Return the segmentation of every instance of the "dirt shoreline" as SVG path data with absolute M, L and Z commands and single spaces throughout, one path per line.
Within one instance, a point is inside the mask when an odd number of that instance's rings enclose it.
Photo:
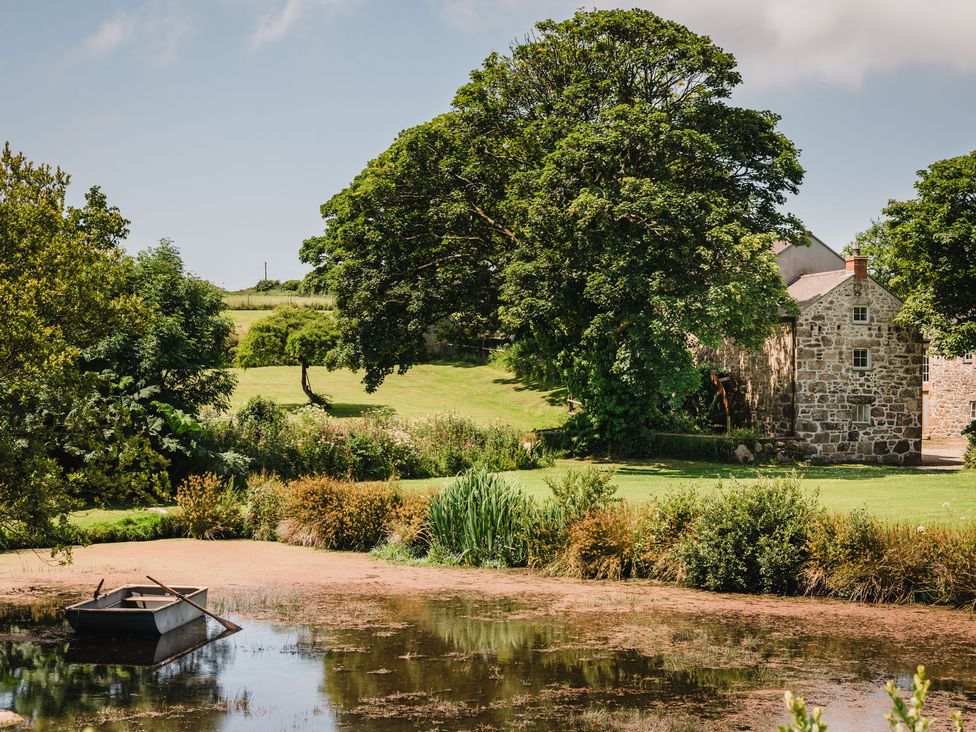
M 793 598 L 711 593 L 642 581 L 606 582 L 548 578 L 530 571 L 399 566 L 360 553 L 328 552 L 281 544 L 246 540 L 206 542 L 182 538 L 148 542 L 101 544 L 74 550 L 72 565 L 59 565 L 42 553 L 23 551 L 0 554 L 0 602 L 18 603 L 85 595 L 104 577 L 106 587 L 143 580 L 148 573 L 172 584 L 205 583 L 215 603 L 242 614 L 292 620 L 297 612 L 308 622 L 324 621 L 343 608 L 344 600 L 384 596 L 445 597 L 470 595 L 526 601 L 524 616 L 591 614 L 604 617 L 645 612 L 662 612 L 721 618 L 741 618 L 787 626 L 807 634 L 872 636 L 915 643 L 976 644 L 976 614 L 970 611 L 924 606 L 870 605 L 818 598 Z

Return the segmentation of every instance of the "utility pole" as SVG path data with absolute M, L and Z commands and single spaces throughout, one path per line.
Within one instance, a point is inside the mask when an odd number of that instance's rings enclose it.
M 268 279 L 267 266 L 267 262 L 264 262 L 264 279 L 266 280 Z

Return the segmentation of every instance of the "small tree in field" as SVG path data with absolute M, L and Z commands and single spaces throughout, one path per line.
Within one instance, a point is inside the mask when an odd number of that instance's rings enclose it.
M 236 358 L 237 365 L 244 368 L 284 365 L 299 365 L 301 369 L 301 387 L 312 404 L 327 405 L 327 400 L 313 391 L 309 382 L 308 368 L 313 365 L 323 365 L 333 370 L 339 365 L 335 350 L 338 340 L 338 331 L 334 320 L 329 313 L 300 306 L 288 306 L 276 309 L 273 314 L 252 326 L 238 347 Z

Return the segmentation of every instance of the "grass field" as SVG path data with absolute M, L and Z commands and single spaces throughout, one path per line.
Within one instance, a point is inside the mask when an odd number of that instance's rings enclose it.
M 262 310 L 230 310 L 226 312 L 233 322 L 238 333 L 239 337 L 243 338 L 254 323 L 271 315 L 271 311 L 266 309 Z
M 331 307 L 331 296 L 303 296 L 292 294 L 258 294 L 244 293 L 242 294 L 225 294 L 223 298 L 228 307 L 232 310 L 271 309 L 280 305 L 291 304 L 316 306 L 326 308 Z
M 830 511 L 843 514 L 862 507 L 879 519 L 928 526 L 937 524 L 960 525 L 976 521 L 976 471 L 895 468 L 858 465 L 803 467 L 797 469 L 805 489 L 819 492 L 821 502 Z M 755 468 L 676 460 L 658 460 L 619 462 L 560 460 L 550 469 L 506 473 L 511 477 L 517 479 L 528 493 L 541 499 L 551 495 L 544 479 L 560 476 L 570 469 L 591 465 L 616 470 L 614 482 L 621 497 L 637 503 L 683 487 L 694 486 L 704 492 L 716 491 L 719 478 L 727 481 L 733 477 L 743 481 L 755 480 L 757 473 Z M 84 527 L 114 522 L 127 517 L 136 518 L 146 509 L 92 509 L 71 514 L 72 523 Z M 440 488 L 449 478 L 402 481 L 404 487 L 413 490 Z M 793 469 L 769 466 L 761 470 L 766 475 L 787 475 Z
M 331 372 L 319 367 L 310 369 L 311 384 L 316 391 L 327 396 L 333 404 L 332 413 L 338 417 L 359 416 L 367 409 L 385 406 L 408 418 L 452 412 L 482 423 L 505 423 L 524 430 L 558 426 L 566 416 L 565 408 L 555 403 L 556 395 L 519 384 L 509 372 L 491 365 L 473 365 L 461 363 L 419 364 L 403 375 L 390 375 L 374 394 L 367 393 L 361 382 L 361 375 L 345 369 Z M 232 409 L 237 409 L 253 396 L 262 395 L 283 404 L 296 405 L 306 401 L 300 386 L 299 367 L 267 367 L 238 371 L 239 384 L 232 398 Z
M 797 469 L 805 489 L 819 492 L 821 501 L 831 512 L 846 513 L 862 507 L 880 519 L 927 525 L 938 523 L 958 525 L 976 520 L 976 471 L 948 470 L 932 470 L 859 465 L 804 467 Z M 541 498 L 549 495 L 545 477 L 557 477 L 572 468 L 593 465 L 616 470 L 614 482 L 621 497 L 638 503 L 682 487 L 695 486 L 705 492 L 717 490 L 718 479 L 754 480 L 758 472 L 755 468 L 676 460 L 633 461 L 621 463 L 569 460 L 560 460 L 552 469 L 507 473 L 519 481 L 528 493 Z M 404 485 L 417 490 L 443 486 L 444 479 L 402 481 Z M 790 468 L 771 466 L 761 470 L 766 475 L 785 475 L 791 472 Z

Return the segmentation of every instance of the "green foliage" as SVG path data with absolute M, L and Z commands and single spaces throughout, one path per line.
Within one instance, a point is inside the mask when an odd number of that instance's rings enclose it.
M 791 692 L 787 691 L 784 697 L 786 706 L 792 717 L 791 723 L 779 726 L 779 732 L 825 732 L 828 728 L 827 724 L 821 720 L 822 708 L 816 707 L 808 712 L 805 699 L 794 696 Z
M 528 539 L 534 520 L 535 507 L 517 485 L 500 476 L 483 469 L 468 471 L 456 478 L 442 492 L 431 499 L 427 516 L 434 550 L 437 554 L 453 556 L 460 563 L 475 566 L 524 566 L 528 557 Z
M 117 373 L 131 377 L 140 387 L 155 386 L 157 400 L 195 416 L 202 407 L 226 408 L 236 382 L 227 367 L 226 341 L 234 330 L 232 322 L 222 313 L 226 309 L 220 291 L 205 281 L 186 273 L 179 251 L 169 239 L 163 239 L 157 247 L 147 249 L 125 262 L 125 288 L 139 299 L 146 311 L 147 327 L 140 333 L 125 328 L 98 345 L 98 360 Z
M 907 704 L 893 681 L 888 681 L 886 691 L 892 701 L 892 711 L 884 717 L 894 732 L 926 732 L 934 721 L 924 716 L 924 705 L 931 683 L 925 676 L 924 666 L 919 666 L 913 677 L 912 695 Z M 789 691 L 785 695 L 786 704 L 792 719 L 790 724 L 779 727 L 780 732 L 824 732 L 828 727 L 821 719 L 822 710 L 818 707 L 808 713 L 803 699 L 795 697 Z M 963 732 L 964 726 L 960 712 L 954 712 L 951 719 L 955 732 Z
M 331 369 L 339 365 L 335 350 L 338 334 L 334 320 L 330 313 L 300 306 L 285 306 L 276 309 L 273 314 L 255 323 L 237 347 L 236 360 L 238 366 L 245 368 L 279 365 L 300 365 L 303 391 L 312 403 L 324 404 L 325 400 L 313 392 L 309 383 L 307 371 L 310 365 L 325 365 Z
M 374 390 L 390 372 L 403 372 L 426 357 L 424 338 L 430 327 L 446 320 L 476 337 L 499 333 L 515 340 L 510 356 L 523 364 L 522 372 L 561 383 L 585 406 L 586 430 L 613 447 L 639 443 L 650 428 L 659 426 L 700 384 L 690 343 L 714 345 L 727 337 L 750 346 L 762 342 L 789 301 L 769 246 L 775 238 L 799 239 L 800 222 L 779 212 L 786 195 L 796 191 L 802 176 L 794 147 L 776 128 L 776 115 L 733 106 L 727 101 L 740 81 L 733 58 L 706 39 L 645 10 L 580 12 L 565 22 L 544 21 L 508 55 L 492 54 L 456 94 L 451 111 L 404 133 L 345 189 L 321 206 L 327 231 L 303 244 L 302 259 L 316 267 L 311 277 L 333 291 L 340 316 L 342 358 L 354 368 L 363 368 L 366 387 Z
M 278 535 L 288 543 L 320 548 L 368 551 L 382 542 L 388 535 L 403 500 L 402 493 L 395 484 L 379 483 L 358 483 L 327 478 L 304 478 L 290 484 L 283 511 L 284 517 L 278 528 Z
M 188 536 L 198 539 L 230 538 L 239 535 L 242 530 L 242 520 L 240 498 L 232 484 L 225 484 L 217 475 L 209 474 L 189 476 L 177 489 L 176 498 L 179 507 L 178 522 Z
M 309 407 L 289 416 L 269 400 L 254 399 L 232 420 L 218 420 L 212 423 L 217 442 L 224 449 L 250 457 L 252 469 L 267 471 L 285 479 L 306 475 L 323 475 L 360 480 L 386 480 L 392 478 L 416 478 L 452 475 L 472 467 L 483 467 L 496 471 L 530 469 L 549 464 L 552 458 L 548 452 L 525 441 L 517 430 L 499 425 L 479 426 L 470 420 L 451 415 L 441 415 L 421 420 L 404 420 L 377 412 L 360 419 L 335 420 L 318 408 Z
M 906 201 L 890 201 L 883 210 L 881 219 L 857 237 L 855 244 L 868 256 L 873 274 L 905 302 L 898 318 L 902 323 L 916 327 L 925 334 L 935 352 L 951 357 L 976 349 L 976 272 L 971 265 L 976 259 L 976 150 L 965 155 L 939 161 L 918 172 L 915 197 Z
M 700 513 L 682 547 L 686 577 L 695 586 L 718 591 L 794 594 L 799 589 L 801 572 L 808 555 L 807 544 L 818 508 L 816 502 L 801 491 L 798 478 L 761 478 L 753 485 L 733 484 L 716 495 L 703 497 L 700 503 Z
M 695 525 L 701 515 L 701 500 L 696 490 L 686 490 L 672 492 L 653 502 L 645 505 L 635 521 L 634 533 L 635 575 L 658 580 L 684 583 L 688 582 L 685 560 L 685 545 L 687 541 L 693 541 Z
M 1 541 L 28 541 L 56 547 L 71 539 L 66 514 L 73 506 L 71 483 L 99 482 L 115 448 L 131 457 L 142 449 L 129 441 L 117 399 L 100 399 L 101 386 L 118 382 L 117 378 L 87 372 L 86 361 L 90 347 L 118 331 L 139 331 L 145 321 L 140 303 L 125 290 L 120 264 L 124 256 L 118 245 L 127 233 L 127 222 L 96 187 L 89 191 L 81 208 L 66 205 L 69 176 L 60 170 L 34 164 L 5 144 L 0 155 L 0 533 Z M 96 454 L 86 461 L 85 451 L 103 426 L 105 430 Z M 114 418 L 110 425 L 100 424 L 105 415 Z M 121 446 L 113 440 L 122 434 Z
M 281 289 L 281 285 L 280 281 L 271 279 L 261 279 L 253 287 L 254 291 L 260 293 Z
M 279 480 L 266 475 L 257 475 L 249 479 L 244 501 L 243 534 L 253 539 L 264 541 L 278 541 L 277 529 L 284 515 L 284 508 L 287 496 L 286 486 Z

